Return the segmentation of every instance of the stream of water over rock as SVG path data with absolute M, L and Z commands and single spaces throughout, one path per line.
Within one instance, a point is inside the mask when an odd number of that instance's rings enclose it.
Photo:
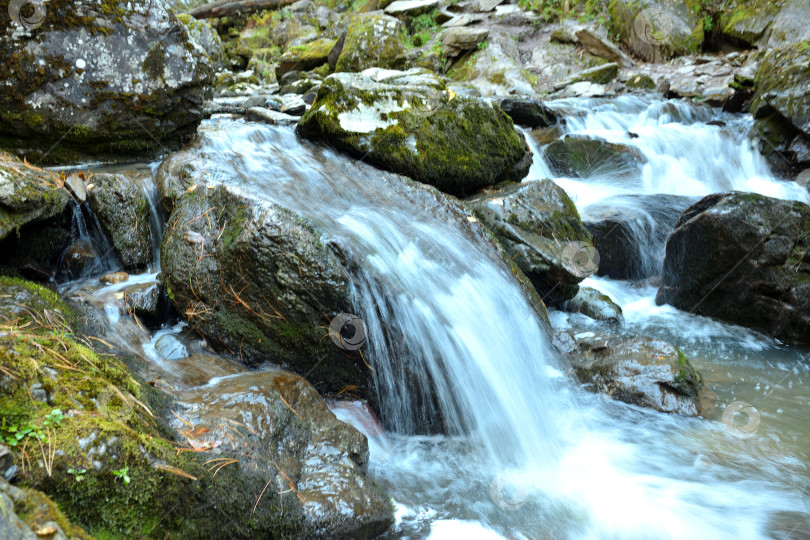
M 217 118 L 201 125 L 199 155 L 210 163 L 209 180 L 234 184 L 250 195 L 276 202 L 312 220 L 349 256 L 355 308 L 368 327 L 368 359 L 374 369 L 386 434 L 358 407 L 335 406 L 337 416 L 356 425 L 370 437 L 372 478 L 389 489 L 397 506 L 397 522 L 386 538 L 648 539 L 653 538 L 801 538 L 810 533 L 810 424 L 800 411 L 810 405 L 810 358 L 806 351 L 782 345 L 755 332 L 654 304 L 655 287 L 596 276 L 582 283 L 608 293 L 624 309 L 625 323 L 617 327 L 558 311 L 551 314 L 555 328 L 587 327 L 607 333 L 660 337 L 680 347 L 702 373 L 710 390 L 717 394 L 717 415 L 696 419 L 654 413 L 588 393 L 567 376 L 548 333 L 507 270 L 483 239 L 471 234 L 435 207 L 414 203 L 402 179 L 296 138 L 292 130 Z M 734 189 L 808 201 L 807 191 L 774 178 L 746 135 L 751 119 L 687 104 L 626 97 L 609 101 L 563 101 L 554 105 L 566 115 L 566 132 L 594 135 L 634 147 L 646 160 L 636 176 L 597 167 L 588 178 L 553 178 L 572 197 L 584 219 L 606 202 L 644 212 L 639 230 L 646 274 L 660 268 L 663 240 L 648 240 L 667 209 L 640 207 L 630 194 L 672 194 L 693 197 Z M 121 285 L 103 286 L 79 282 L 65 286 L 71 293 L 85 295 L 106 311 L 112 333 L 149 361 L 150 368 L 180 389 L 207 383 L 211 377 L 240 371 L 223 369 L 211 354 L 201 355 L 181 324 L 151 335 L 109 306 Z M 742 438 L 720 420 L 723 408 L 736 400 L 753 404 L 761 418 L 755 437 Z M 406 360 L 411 378 L 436 388 L 438 411 L 413 399 L 393 357 Z M 449 435 L 417 435 L 440 412 L 449 430 Z M 538 147 L 530 178 L 553 176 Z M 385 326 L 394 328 L 404 342 L 394 349 L 383 336 Z M 180 360 L 196 354 L 194 368 Z M 129 278 L 149 282 L 155 273 Z

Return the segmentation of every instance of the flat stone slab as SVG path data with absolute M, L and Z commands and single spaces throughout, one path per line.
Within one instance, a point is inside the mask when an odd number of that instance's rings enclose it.
M 385 13 L 393 16 L 400 15 L 417 15 L 431 11 L 439 6 L 439 0 L 396 0 L 387 6 L 384 10 Z

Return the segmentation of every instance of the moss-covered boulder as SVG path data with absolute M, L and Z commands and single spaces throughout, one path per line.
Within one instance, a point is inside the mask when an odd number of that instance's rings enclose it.
M 608 142 L 601 138 L 578 135 L 566 135 L 565 137 L 549 144 L 544 150 L 544 154 L 551 171 L 559 176 L 587 178 L 595 174 L 608 173 L 614 177 L 629 177 L 638 175 L 642 164 L 645 160 L 637 151 L 627 146 Z
M 321 241 L 322 233 L 315 225 L 289 210 L 268 202 L 257 202 L 226 186 L 205 187 L 205 164 L 200 169 L 187 163 L 188 182 L 200 186 L 179 198 L 168 221 L 161 250 L 162 283 L 177 310 L 186 316 L 191 326 L 208 338 L 213 347 L 232 354 L 251 366 L 272 361 L 321 383 L 321 391 L 335 393 L 350 385 L 364 390 L 369 385 L 369 373 L 359 354 L 342 351 L 326 338 L 329 324 L 336 315 L 350 311 L 348 282 L 341 263 L 341 254 Z M 180 152 L 163 164 L 162 176 L 170 176 L 174 162 L 183 162 L 188 153 Z
M 662 281 L 656 300 L 658 304 L 670 304 L 680 309 L 753 328 L 786 342 L 805 344 L 810 343 L 810 262 L 806 256 L 810 245 L 810 206 L 800 202 L 779 200 L 756 194 L 733 192 L 704 197 L 681 215 L 667 242 Z
M 755 95 L 749 108 L 756 118 L 756 128 L 763 141 L 763 153 L 767 156 L 777 152 L 772 161 L 777 166 L 789 172 L 796 173 L 810 165 L 810 39 L 768 51 L 762 58 L 755 80 Z
M 20 228 L 30 223 L 44 220 L 58 215 L 65 209 L 70 197 L 65 189 L 61 187 L 62 182 L 57 175 L 32 166 L 8 154 L 0 152 L 0 241 L 15 232 L 19 233 Z
M 388 68 L 396 68 L 401 67 L 398 62 L 398 58 L 405 50 L 405 28 L 402 22 L 393 17 L 378 13 L 361 13 L 353 17 L 349 23 L 340 54 L 336 62 L 335 71 L 340 72 L 359 72 L 371 67 Z
M 637 56 L 647 61 L 658 62 L 678 56 L 697 52 L 704 40 L 704 31 L 703 20 L 698 18 L 692 2 L 688 0 L 611 0 L 608 5 L 608 12 L 611 17 L 614 31 L 622 42 Z
M 230 379 L 221 392 L 188 390 L 186 406 L 172 415 L 170 398 L 137 379 L 118 356 L 96 354 L 89 340 L 77 333 L 83 318 L 49 290 L 18 280 L 1 278 L 0 319 L 5 329 L 0 338 L 0 415 L 4 420 L 0 433 L 5 441 L 13 441 L 12 455 L 20 470 L 16 480 L 22 488 L 39 490 L 53 498 L 70 521 L 97 538 L 175 537 L 180 538 L 307 538 L 370 537 L 381 532 L 391 521 L 391 509 L 383 495 L 364 477 L 368 454 L 366 439 L 350 427 L 337 421 L 312 387 L 297 376 L 278 372 L 245 374 L 244 386 Z M 59 523 L 65 534 L 84 538 L 81 532 Z M 180 434 L 165 422 L 169 417 L 179 424 Z
M 303 45 L 295 46 L 288 48 L 280 58 L 279 63 L 275 70 L 276 79 L 280 81 L 284 74 L 292 70 L 301 71 L 308 71 L 323 65 L 327 63 L 329 53 L 335 45 L 336 40 L 322 38 Z
M 475 197 L 466 201 L 480 221 L 490 229 L 503 246 L 507 254 L 528 277 L 545 300 L 558 303 L 576 296 L 579 282 L 595 272 L 598 266 L 590 233 L 583 227 L 575 205 L 563 190 L 549 179 L 512 185 L 494 193 Z
M 223 43 L 218 33 L 207 20 L 199 20 L 190 15 L 184 13 L 177 15 L 178 20 L 184 25 L 191 39 L 205 51 L 209 58 L 214 69 L 217 70 L 223 67 L 224 55 Z
M 0 95 L 0 146 L 32 160 L 54 163 L 96 158 L 120 159 L 122 155 L 142 155 L 180 146 L 183 136 L 194 131 L 202 118 L 202 104 L 212 85 L 212 68 L 207 54 L 190 39 L 184 27 L 162 3 L 143 0 L 68 1 L 54 0 L 47 3 L 47 16 L 42 25 L 27 31 L 18 22 L 6 17 L 0 23 L 0 85 L 4 90 Z
M 596 335 L 589 332 L 568 340 L 571 344 L 570 350 L 566 351 L 574 373 L 586 386 L 617 400 L 662 412 L 696 416 L 702 413 L 701 402 L 702 383 L 701 377 L 688 360 L 676 347 L 663 341 L 640 337 L 613 337 Z
M 89 203 L 100 224 L 102 231 L 112 244 L 120 261 L 128 268 L 143 268 L 152 263 L 153 247 L 153 237 L 148 196 L 142 184 L 133 176 L 122 174 L 99 174 L 92 177 L 93 188 L 89 192 Z
M 68 539 L 73 540 L 90 540 L 90 536 L 84 531 L 70 522 L 51 499 L 41 492 L 33 489 L 24 489 L 9 484 L 4 478 L 0 476 L 0 538 L 7 540 L 36 540 L 40 538 L 52 538 L 56 540 Z
M 721 11 L 719 18 L 719 30 L 726 39 L 745 46 L 778 47 L 804 40 L 810 39 L 810 2 L 806 0 L 787 0 L 780 2 L 773 2 L 769 0 L 733 0 Z
M 434 75 L 426 70 L 415 69 L 404 72 L 371 69 L 359 74 L 336 73 L 324 81 L 310 110 L 302 117 L 297 129 L 299 134 L 310 139 L 321 140 L 388 170 L 403 174 L 452 194 L 471 194 L 486 186 L 505 181 L 518 181 L 527 174 L 531 163 L 531 154 L 525 142 L 515 129 L 511 119 L 496 106 L 486 102 L 457 97 Z

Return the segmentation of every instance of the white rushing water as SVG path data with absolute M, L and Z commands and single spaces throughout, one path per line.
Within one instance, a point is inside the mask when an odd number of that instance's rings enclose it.
M 370 438 L 371 474 L 395 498 L 397 523 L 385 538 L 578 539 L 725 539 L 806 538 L 808 534 L 810 428 L 805 412 L 810 404 L 810 362 L 802 351 L 785 347 L 750 331 L 654 304 L 655 287 L 595 277 L 582 283 L 606 292 L 625 309 L 624 326 L 607 326 L 578 315 L 552 313 L 552 324 L 558 328 L 585 327 L 618 334 L 658 336 L 684 349 L 724 405 L 739 398 L 755 402 L 763 421 L 756 438 L 739 439 L 719 421 L 658 414 L 584 392 L 565 372 L 548 332 L 486 240 L 471 231 L 465 216 L 437 204 L 434 197 L 394 176 L 296 138 L 291 130 L 216 118 L 202 124 L 198 154 L 206 159 L 208 179 L 234 184 L 254 197 L 276 202 L 314 221 L 347 256 L 356 309 L 368 328 L 367 358 L 373 366 L 387 434 L 365 408 L 354 404 L 332 404 L 337 418 L 355 424 Z M 751 120 L 681 103 L 622 98 L 611 101 L 567 101 L 556 104 L 567 112 L 567 131 L 631 145 L 647 160 L 633 175 L 601 165 L 587 178 L 553 178 L 575 201 L 583 217 L 608 208 L 638 212 L 646 225 L 637 228 L 650 275 L 659 267 L 666 222 L 679 214 L 665 203 L 640 205 L 635 196 L 655 194 L 698 196 L 734 188 L 807 201 L 807 192 L 774 178 L 745 135 Z M 161 370 L 171 371 L 175 359 L 201 352 L 191 339 L 175 339 L 185 331 L 183 324 L 159 332 L 140 345 Z M 537 146 L 529 179 L 553 176 Z M 99 298 L 119 294 L 120 286 L 107 286 L 94 293 Z M 153 273 L 132 280 L 154 281 Z M 435 434 L 442 424 L 450 434 Z M 706 124 L 719 119 L 725 127 Z
M 389 487 L 398 503 L 399 523 L 390 537 L 624 538 L 768 538 L 774 529 L 774 515 L 802 513 L 802 493 L 797 487 L 802 463 L 795 455 L 748 448 L 716 422 L 655 414 L 581 392 L 562 371 L 545 331 L 503 265 L 492 258 L 484 241 L 464 231 L 457 216 L 444 212 L 391 175 L 341 157 L 331 151 L 296 140 L 289 130 L 218 120 L 204 125 L 200 153 L 213 165 L 207 169 L 212 179 L 237 183 L 242 189 L 290 208 L 316 222 L 350 257 L 356 305 L 369 330 L 369 352 L 382 402 L 381 416 L 396 430 L 372 443 L 372 470 L 377 480 Z M 714 141 L 708 132 L 701 147 L 714 158 L 748 148 L 751 156 L 737 159 L 757 177 L 716 164 L 714 169 L 726 171 L 701 188 L 705 194 L 725 186 L 765 186 L 799 198 L 799 192 L 767 176 L 764 164 L 745 140 L 717 132 Z M 581 210 L 611 192 L 610 170 L 597 179 L 556 180 L 574 196 Z M 624 176 L 619 191 L 638 194 L 640 185 L 655 191 L 666 185 L 665 169 L 654 165 L 668 151 L 649 142 L 649 172 L 633 183 Z M 641 130 L 648 121 L 680 133 L 659 118 L 648 120 L 638 111 L 606 113 L 623 119 L 612 131 Z M 596 112 L 568 120 L 568 130 L 590 130 L 589 124 L 604 123 L 602 135 L 608 137 L 611 124 Z M 695 183 L 699 176 L 693 149 L 691 158 L 670 159 L 685 171 L 691 163 Z M 678 118 L 680 129 L 708 130 L 694 117 Z M 451 436 L 416 434 L 434 429 L 442 419 L 450 429 Z M 435 387 L 438 409 L 414 390 Z M 663 192 L 683 194 L 684 183 Z M 633 143 L 646 145 L 640 133 Z

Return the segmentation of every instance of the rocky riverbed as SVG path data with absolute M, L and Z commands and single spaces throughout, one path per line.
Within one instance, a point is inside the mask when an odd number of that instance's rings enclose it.
M 810 1 L 356 0 L 122 1 L 9 0 L 0 5 L 0 391 L 0 537 L 9 538 L 804 538 L 810 533 L 810 263 L 806 258 L 810 225 Z

